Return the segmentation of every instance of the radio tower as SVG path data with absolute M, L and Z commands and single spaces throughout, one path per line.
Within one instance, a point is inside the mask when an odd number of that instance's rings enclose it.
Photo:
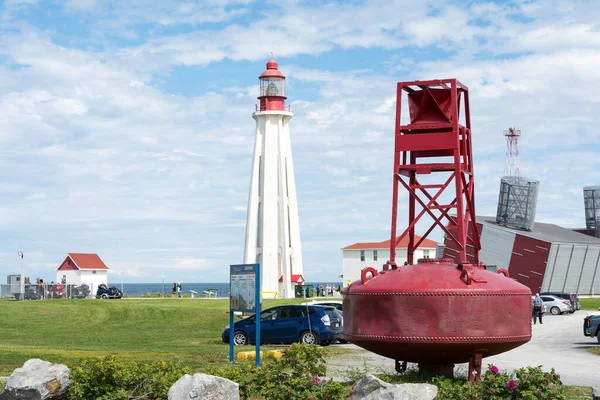
M 501 178 L 500 190 L 497 211 L 496 222 L 500 225 L 516 229 L 531 231 L 534 227 L 537 198 L 539 187 L 539 181 L 531 180 L 520 175 L 520 168 L 518 142 L 521 135 L 521 130 L 511 127 L 504 131 L 507 145 L 506 150 L 505 176 Z
M 506 148 L 506 154 L 505 175 L 517 178 L 521 177 L 520 176 L 520 171 L 519 152 L 518 141 L 521 134 L 520 130 L 513 127 L 508 128 L 510 129 L 504 131 L 504 135 L 506 138 L 507 147 Z

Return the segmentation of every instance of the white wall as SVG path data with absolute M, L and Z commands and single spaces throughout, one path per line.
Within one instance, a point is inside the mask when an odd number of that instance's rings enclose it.
M 94 295 L 98 287 L 101 283 L 107 284 L 107 270 L 96 270 L 95 275 L 92 270 L 57 270 L 57 273 L 55 283 L 60 284 L 63 276 L 66 275 L 66 283 L 69 285 L 78 285 L 85 284 L 89 285 Z
M 553 243 L 550 250 L 550 253 L 542 286 L 542 291 L 561 291 L 582 294 L 596 294 L 600 293 L 600 246 L 590 245 L 581 245 Z
M 361 250 L 343 250 L 343 281 L 346 286 L 348 281 L 354 282 L 359 279 L 362 269 L 369 267 L 373 267 L 378 271 L 382 270 L 382 265 L 386 263 L 389 259 L 389 249 L 364 249 L 365 260 L 361 262 Z M 428 258 L 436 258 L 436 248 L 418 248 L 415 252 L 414 257 L 415 261 L 421 258 L 425 258 L 424 250 L 429 252 Z M 403 265 L 407 260 L 407 248 L 396 248 L 396 261 L 397 265 Z M 374 260 L 374 251 L 377 251 L 377 261 Z
M 252 114 L 256 121 L 256 131 L 247 218 L 244 257 L 244 263 L 261 263 L 261 290 L 264 298 L 282 297 L 293 298 L 294 294 L 291 278 L 291 274 L 303 274 L 303 267 L 295 183 L 291 148 L 289 122 L 293 113 L 284 111 L 263 111 Z M 283 276 L 282 284 L 278 281 Z
M 79 271 L 75 270 L 57 270 L 55 282 L 55 284 L 61 284 L 63 276 L 66 276 L 66 284 L 71 285 L 79 285 L 81 284 L 80 280 Z M 46 282 L 47 285 L 51 282 Z
M 516 231 L 509 231 L 491 226 L 487 225 L 483 225 L 480 239 L 481 247 L 479 254 L 480 261 L 486 264 L 496 265 L 497 269 L 502 268 L 509 270 L 509 266 L 512 255 L 512 248 L 513 250 L 516 235 Z
M 89 285 L 93 295 L 95 296 L 98 287 L 101 283 L 108 284 L 107 280 L 108 270 L 97 270 L 95 275 L 91 270 L 81 270 L 81 282 Z

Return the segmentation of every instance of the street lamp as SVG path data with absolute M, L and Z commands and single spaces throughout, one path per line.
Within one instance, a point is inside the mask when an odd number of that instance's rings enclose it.
M 18 251 L 18 255 L 21 259 L 21 263 L 20 282 L 20 290 L 21 298 L 22 302 L 24 300 L 25 290 L 24 282 L 23 269 L 23 261 L 24 255 L 22 251 Z

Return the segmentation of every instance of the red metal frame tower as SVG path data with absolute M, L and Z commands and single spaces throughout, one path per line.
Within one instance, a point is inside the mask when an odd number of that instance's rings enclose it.
M 455 242 L 460 250 L 460 264 L 470 263 L 467 257 L 467 246 L 473 246 L 473 263 L 478 263 L 480 246 L 475 219 L 474 174 L 473 167 L 468 88 L 455 79 L 399 82 L 397 86 L 394 164 L 393 194 L 389 266 L 396 269 L 395 250 L 399 242 L 407 235 L 409 236 L 407 259 L 408 264 L 414 264 L 414 251 L 436 226 L 440 226 L 448 238 Z M 409 191 L 409 225 L 400 236 L 396 238 L 396 233 L 399 183 Z M 419 241 L 415 243 L 415 226 L 426 213 L 433 219 L 433 223 Z M 438 183 L 421 184 L 417 175 L 445 173 Z M 401 125 L 402 97 L 406 92 L 410 121 L 407 125 Z M 454 200 L 446 204 L 440 204 L 442 194 L 453 190 Z M 461 104 L 463 103 L 465 127 L 459 123 Z M 422 209 L 417 215 L 417 202 Z M 469 236 L 469 225 L 473 234 Z

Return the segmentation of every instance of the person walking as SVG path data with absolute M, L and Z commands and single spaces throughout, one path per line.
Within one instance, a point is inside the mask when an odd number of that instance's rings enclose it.
M 180 282 L 178 282 L 177 285 L 177 294 L 180 299 L 182 296 L 182 287 Z
M 177 292 L 177 283 L 173 283 L 172 290 L 172 297 L 175 297 Z
M 542 320 L 543 310 L 543 301 L 539 295 L 539 293 L 536 293 L 535 296 L 532 301 L 533 301 L 533 312 L 532 316 L 533 320 L 533 324 L 536 324 L 536 318 L 540 318 L 539 319 L 540 324 L 543 324 Z

